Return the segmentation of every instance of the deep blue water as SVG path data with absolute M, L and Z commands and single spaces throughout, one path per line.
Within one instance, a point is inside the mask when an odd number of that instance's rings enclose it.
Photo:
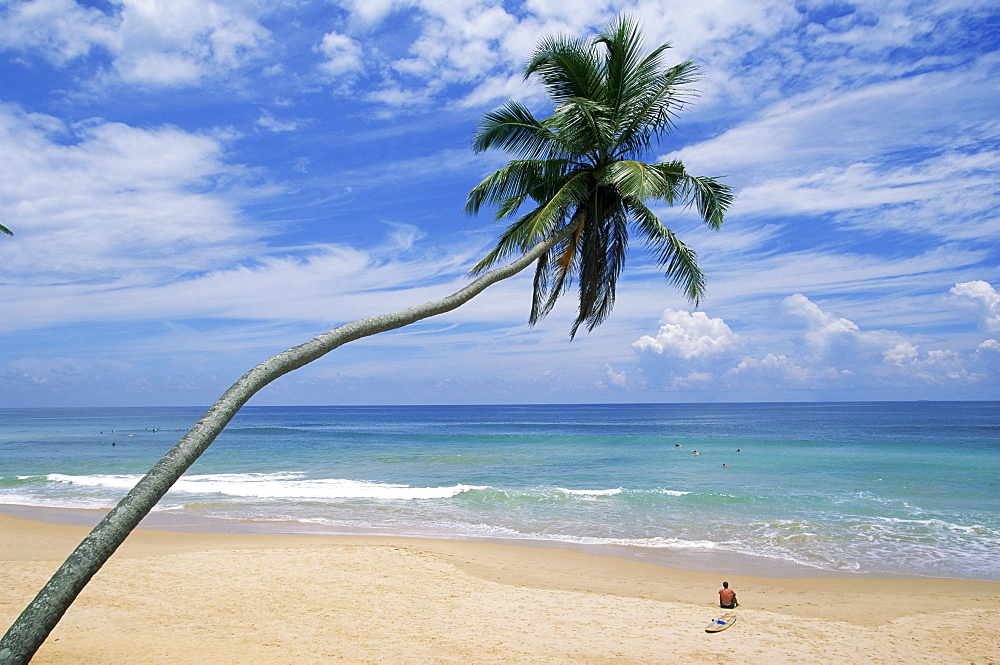
M 336 534 L 365 531 L 423 536 L 519 538 L 650 551 L 741 553 L 824 571 L 917 575 L 1000 580 L 1000 402 L 900 403 L 358 407 L 246 407 L 157 508 L 192 517 L 247 519 L 276 525 L 288 519 Z M 110 408 L 102 409 L 0 409 L 0 504 L 110 508 L 204 412 L 199 408 Z

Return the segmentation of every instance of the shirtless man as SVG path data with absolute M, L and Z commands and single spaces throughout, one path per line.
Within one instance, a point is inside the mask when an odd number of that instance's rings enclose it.
M 719 591 L 720 603 L 720 607 L 726 609 L 734 609 L 738 604 L 735 592 L 729 588 L 728 582 L 724 581 L 723 584 L 723 588 Z

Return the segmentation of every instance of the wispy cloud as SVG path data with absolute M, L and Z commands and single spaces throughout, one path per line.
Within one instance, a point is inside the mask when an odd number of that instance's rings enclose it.
M 154 86 L 184 86 L 198 84 L 204 77 L 221 75 L 243 66 L 261 54 L 269 44 L 269 32 L 259 23 L 259 4 L 185 0 L 167 3 L 150 3 L 137 0 L 122 0 L 109 6 L 107 12 L 66 0 L 32 0 L 28 2 L 11 3 L 0 18 L 0 33 L 9 47 L 36 54 L 61 65 L 99 53 L 110 57 L 110 69 L 104 70 L 98 61 L 93 64 L 93 80 L 104 78 L 114 82 Z
M 532 285 L 529 270 L 447 316 L 339 350 L 336 360 L 291 376 L 272 394 L 283 400 L 459 401 L 721 399 L 965 398 L 1000 395 L 998 260 L 1000 149 L 996 9 L 981 1 L 801 2 L 524 1 L 345 0 L 335 3 L 289 3 L 276 0 L 184 2 L 25 0 L 0 6 L 0 51 L 10 72 L 0 83 L 0 218 L 16 235 L 0 237 L 1 334 L 0 395 L 48 396 L 137 394 L 202 402 L 245 365 L 339 323 L 441 297 L 468 282 L 467 270 L 485 253 L 498 228 L 488 215 L 467 219 L 461 209 L 468 189 L 507 158 L 497 151 L 475 156 L 467 146 L 479 114 L 512 96 L 543 112 L 548 106 L 537 84 L 521 80 L 523 64 L 542 35 L 588 36 L 620 11 L 639 17 L 650 45 L 670 40 L 667 62 L 695 59 L 703 73 L 700 91 L 658 153 L 682 159 L 693 174 L 724 176 L 739 194 L 721 233 L 708 231 L 693 212 L 657 206 L 666 223 L 697 251 L 708 278 L 708 295 L 697 312 L 670 286 L 642 246 L 631 251 L 612 318 L 595 332 L 568 343 L 573 293 L 534 329 L 526 325 Z

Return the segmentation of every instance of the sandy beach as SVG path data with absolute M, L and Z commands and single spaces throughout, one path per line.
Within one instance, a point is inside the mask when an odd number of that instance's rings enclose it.
M 1000 583 L 953 580 L 810 578 L 777 579 L 727 574 L 741 601 L 737 624 L 720 634 L 707 634 L 703 628 L 720 613 L 715 600 L 721 576 L 555 548 L 398 538 L 291 535 L 204 534 L 144 529 L 137 530 L 87 587 L 35 657 L 34 663 L 717 663 L 865 662 L 1000 663 L 1000 639 L 993 629 L 999 618 Z M 89 529 L 85 527 L 57 525 L 0 515 L 0 620 L 6 628 Z

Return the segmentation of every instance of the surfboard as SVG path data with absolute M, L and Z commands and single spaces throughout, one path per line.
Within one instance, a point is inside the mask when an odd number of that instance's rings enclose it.
M 728 612 L 723 615 L 706 626 L 705 631 L 710 633 L 722 631 L 731 626 L 737 620 L 737 614 L 733 612 Z

